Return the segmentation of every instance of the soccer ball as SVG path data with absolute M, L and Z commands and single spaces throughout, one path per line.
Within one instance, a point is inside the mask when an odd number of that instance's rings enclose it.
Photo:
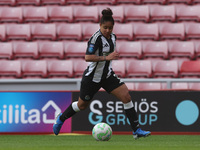
M 107 141 L 111 138 L 112 134 L 112 130 L 110 126 L 108 124 L 104 123 L 99 123 L 97 124 L 93 127 L 92 134 L 94 138 L 98 141 Z

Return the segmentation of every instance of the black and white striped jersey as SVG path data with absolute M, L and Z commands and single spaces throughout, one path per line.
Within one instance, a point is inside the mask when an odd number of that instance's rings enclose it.
M 88 46 L 86 51 L 86 55 L 93 55 L 102 56 L 106 56 L 113 52 L 116 46 L 116 35 L 112 33 L 110 39 L 106 39 L 99 30 L 95 33 L 94 33 L 92 37 L 90 38 L 88 42 Z M 111 61 L 101 61 L 99 62 L 90 62 L 88 67 L 85 72 L 85 76 L 89 76 L 92 77 L 92 81 L 98 83 L 102 80 L 102 79 L 107 78 L 111 75 L 112 71 Z

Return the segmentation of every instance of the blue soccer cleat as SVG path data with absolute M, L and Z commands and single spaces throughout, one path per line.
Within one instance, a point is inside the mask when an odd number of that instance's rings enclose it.
M 55 135 L 58 135 L 62 126 L 64 122 L 63 123 L 60 119 L 60 116 L 63 114 L 62 113 L 58 114 L 58 116 L 56 118 L 56 120 L 53 126 L 53 131 Z
M 140 128 L 138 128 L 134 133 L 133 131 L 133 136 L 136 140 L 137 139 L 141 137 L 146 137 L 152 134 L 151 133 L 150 131 L 144 131 Z

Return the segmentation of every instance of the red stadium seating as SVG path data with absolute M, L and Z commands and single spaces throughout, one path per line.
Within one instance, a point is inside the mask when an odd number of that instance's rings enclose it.
M 40 5 L 40 0 L 16 0 L 16 3 L 19 5 Z
M 141 0 L 116 0 L 116 3 L 119 4 L 140 4 Z
M 91 4 L 109 4 L 113 5 L 116 4 L 116 0 L 91 0 Z
M 179 5 L 177 6 L 176 7 L 176 11 L 177 21 L 195 21 L 199 22 L 200 20 L 200 6 L 198 5 L 191 6 L 185 5 Z
M 192 39 L 200 39 L 200 32 L 199 27 L 200 29 L 200 23 L 185 23 L 185 28 L 186 38 L 187 40 Z
M 16 1 L 18 0 L 0 0 L 0 5 L 9 5 L 13 6 L 16 5 Z
M 47 66 L 46 61 L 38 60 L 34 60 L 36 61 L 23 61 L 22 64 L 22 77 L 25 78 L 46 78 L 47 76 Z
M 190 57 L 188 58 L 193 59 L 195 55 L 195 54 L 194 51 L 195 53 L 194 43 L 189 41 L 183 41 L 185 42 L 179 41 L 172 41 L 174 42 L 170 41 L 172 42 L 168 42 L 169 56 L 172 57 Z
M 172 4 L 175 3 L 180 3 L 191 4 L 193 0 L 168 0 L 166 1 L 170 4 L 171 2 Z
M 124 7 L 119 5 L 120 6 L 113 6 L 105 5 L 107 6 L 103 5 L 99 5 L 98 7 L 99 11 L 99 15 L 102 16 L 102 10 L 109 7 L 112 11 L 113 13 L 113 17 L 116 22 L 123 22 L 124 20 Z
M 198 58 L 200 57 L 200 41 L 193 41 L 195 49 L 195 57 Z
M 41 39 L 52 40 L 56 40 L 56 25 L 54 24 L 50 24 L 39 23 L 35 24 L 31 24 L 31 29 L 32 39 Z
M 124 8 L 124 12 L 125 22 L 132 21 L 141 21 L 148 22 L 149 20 L 149 7 L 145 5 L 131 5 L 129 6 L 125 5 Z
M 20 78 L 21 76 L 21 65 L 20 61 L 0 61 L 0 78 Z
M 200 73 L 200 66 L 199 68 L 200 64 L 200 61 L 184 61 L 181 66 L 180 71 L 179 73 L 180 77 L 198 77 L 199 79 Z
M 62 21 L 69 22 L 73 22 L 73 10 L 71 6 L 49 6 L 48 9 L 48 13 L 49 21 L 57 21 L 55 22 Z
M 187 82 L 173 82 L 171 85 L 171 89 L 178 90 L 188 90 L 189 88 L 189 86 Z
M 184 24 L 182 23 L 160 23 L 159 26 L 159 31 L 161 40 L 168 39 L 175 39 L 184 40 L 185 38 L 185 31 Z
M 96 32 L 100 29 L 100 28 L 99 24 L 90 23 L 88 24 L 82 24 L 82 30 L 83 40 L 89 40 L 90 37 Z
M 133 23 L 133 27 L 134 39 L 139 40 L 145 39 L 148 40 L 158 40 L 159 38 L 159 34 L 158 25 L 153 23 L 151 24 L 137 23 L 139 24 Z
M 1 42 L 0 45 L 0 59 L 12 59 L 12 55 L 13 57 L 12 52 L 12 43 L 8 42 Z
M 153 42 L 150 41 L 146 42 L 142 42 L 143 57 L 145 58 L 152 57 L 160 57 L 164 59 L 167 59 L 168 57 L 168 46 L 167 42 L 162 41 L 158 42 Z
M 0 39 L 1 41 L 5 41 L 6 39 L 6 27 L 3 23 L 1 26 L 0 24 Z
M 141 0 L 141 3 L 144 4 L 157 4 L 155 3 L 162 4 L 166 4 L 168 0 Z
M 40 58 L 56 58 L 63 59 L 64 55 L 64 49 L 63 42 L 59 42 L 55 41 L 54 42 L 44 41 L 46 42 L 41 41 L 39 43 L 38 41 L 39 47 L 39 54 Z
M 116 49 L 120 55 L 120 57 L 125 58 L 136 58 L 140 59 L 142 56 L 142 47 L 141 42 L 124 41 L 118 41 L 116 48 Z
M 200 83 L 198 82 L 194 83 L 188 83 L 189 89 L 192 90 L 200 90 Z
M 142 60 L 134 60 L 132 61 L 128 62 L 130 63 L 126 63 L 126 73 L 127 71 L 126 77 L 131 78 L 138 78 L 142 77 L 144 78 L 148 78 L 152 76 L 152 66 L 150 61 Z
M 66 0 L 66 3 L 69 4 L 82 4 L 89 5 L 90 4 L 90 0 Z
M 38 46 L 37 42 L 30 42 L 16 41 L 14 42 L 13 43 L 13 51 L 14 59 L 21 58 L 28 58 L 37 59 L 38 57 Z
M 117 37 L 118 40 L 131 40 L 129 41 L 133 40 L 133 29 L 131 24 L 115 24 L 113 31 L 113 33 L 115 33 Z
M 192 0 L 193 4 L 197 4 L 200 3 L 200 0 Z
M 84 58 L 85 56 L 86 51 L 87 47 L 87 42 L 65 42 L 64 45 L 64 54 L 66 58 Z
M 48 77 L 51 78 L 71 78 L 73 75 L 73 62 L 70 60 L 59 60 L 55 61 L 48 61 Z
M 83 59 L 69 59 L 73 61 L 73 69 L 74 73 L 73 77 L 78 78 L 82 77 L 83 74 L 88 65 L 88 63 Z
M 175 6 L 171 5 L 159 6 L 161 5 L 150 5 L 150 18 L 151 18 L 150 20 L 154 22 L 157 21 L 167 21 L 174 22 L 176 21 L 176 17 Z
M 25 6 L 27 7 L 23 7 L 23 13 L 24 21 L 27 22 L 47 22 L 48 20 L 47 7 L 31 7 Z
M 58 4 L 63 5 L 67 2 L 64 2 L 67 0 L 41 0 L 41 4 L 45 4 L 47 5 L 54 4 Z
M 161 84 L 163 83 L 158 83 L 152 82 L 154 83 L 150 82 L 144 82 L 140 83 L 135 83 L 135 90 L 149 90 L 147 91 L 156 90 L 161 90 L 163 85 Z
M 172 61 L 166 60 L 168 61 L 159 61 L 155 62 L 155 64 L 153 66 L 153 76 L 154 78 L 161 77 L 173 78 L 177 78 L 178 74 L 178 63 L 176 61 Z
M 112 62 L 112 68 L 116 75 L 117 74 L 119 77 L 124 78 L 126 74 L 125 71 L 126 71 L 125 64 L 124 60 L 115 60 L 113 61 Z
M 21 23 L 23 20 L 22 12 L 22 8 L 20 7 L 1 7 L 0 12 L 0 21 L 3 22 L 14 22 Z
M 94 6 L 75 6 L 74 8 L 73 6 L 74 14 L 74 21 L 77 22 L 97 22 L 95 23 L 99 22 L 99 16 L 98 7 Z
M 60 23 L 62 24 L 57 24 L 56 27 L 57 38 L 60 40 L 64 39 L 67 40 L 80 40 L 82 39 L 82 35 L 81 24 L 77 23 L 76 24 L 72 23 L 73 24 Z
M 6 31 L 7 39 L 10 39 L 15 40 L 13 39 L 20 40 L 30 40 L 31 38 L 31 32 L 30 25 L 28 24 L 7 24 L 6 27 Z

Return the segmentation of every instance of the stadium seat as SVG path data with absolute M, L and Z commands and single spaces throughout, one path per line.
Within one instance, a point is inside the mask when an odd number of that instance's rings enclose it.
M 67 0 L 41 0 L 41 4 L 46 5 L 55 4 L 59 5 L 57 4 L 61 5 L 65 5 L 66 1 Z
M 200 6 L 198 5 L 191 6 L 185 5 L 179 5 L 177 6 L 176 7 L 176 13 L 177 21 L 194 21 L 199 22 L 200 20 Z
M 200 83 L 198 82 L 194 83 L 196 82 L 190 82 L 192 83 L 188 83 L 189 89 L 192 90 L 200 90 Z
M 12 51 L 12 43 L 8 42 L 0 42 L 0 59 L 12 59 L 13 56 Z
M 6 61 L 2 60 L 1 62 L 0 60 L 0 78 L 11 78 L 9 77 L 14 78 L 20 78 L 21 76 L 21 65 L 20 61 Z
M 48 67 L 48 78 L 69 78 L 73 77 L 73 62 L 70 60 L 58 60 L 56 61 L 48 61 L 47 65 Z
M 1 24 L 0 27 L 0 39 L 1 41 L 5 41 L 6 39 L 6 28 L 5 24 Z
M 31 38 L 31 32 L 30 25 L 28 24 L 7 24 L 6 27 L 6 31 L 7 39 L 10 40 L 30 40 Z
M 0 0 L 0 5 L 8 5 L 15 6 L 16 4 L 16 0 Z
M 90 0 L 66 0 L 66 3 L 69 4 L 82 4 L 89 5 L 90 4 Z
M 131 91 L 135 90 L 135 84 L 131 82 L 127 82 L 125 83 L 129 91 Z
M 47 22 L 48 20 L 47 7 L 35 7 L 31 6 L 33 7 L 29 6 L 29 7 L 27 6 L 25 7 L 23 7 L 23 14 L 24 22 Z
M 198 59 L 200 56 L 200 41 L 193 41 L 195 49 L 195 57 Z
M 120 6 L 113 6 L 105 5 L 107 6 L 103 5 L 99 5 L 98 7 L 99 11 L 99 16 L 102 17 L 102 10 L 109 7 L 112 11 L 113 13 L 113 17 L 116 22 L 123 22 L 124 20 L 124 7 L 119 5 Z
M 40 0 L 16 0 L 17 5 L 40 5 Z
M 38 46 L 37 42 L 27 42 L 19 41 L 15 41 L 11 44 L 13 44 L 13 51 L 14 59 L 21 58 L 26 58 L 37 59 L 38 57 Z
M 200 64 L 200 61 L 184 61 L 181 66 L 179 74 L 181 78 L 184 77 L 198 77 L 199 79 L 200 75 L 200 66 L 199 68 Z
M 161 90 L 162 88 L 162 84 L 161 83 L 153 82 L 142 82 L 140 83 L 135 83 L 135 90 L 142 90 L 143 92 L 143 90 L 147 91 L 156 90 Z
M 86 51 L 87 47 L 87 42 L 72 42 L 68 41 L 70 42 L 64 42 L 64 54 L 66 58 L 84 58 L 85 56 Z
M 174 22 L 176 21 L 176 17 L 175 6 L 171 5 L 167 5 L 163 6 L 159 5 L 152 5 L 148 6 L 150 7 L 150 19 L 152 22 L 161 21 L 167 21 Z
M 153 77 L 156 78 L 160 77 L 162 78 L 164 77 L 167 78 L 165 77 L 170 78 L 177 78 L 178 76 L 178 63 L 175 61 L 165 60 L 167 61 L 159 61 L 155 62 L 155 64 L 153 66 Z
M 141 0 L 116 0 L 116 3 L 119 4 L 140 4 Z
M 75 6 L 73 7 L 74 13 L 73 11 L 74 15 L 74 22 L 95 22 L 95 23 L 99 22 L 99 16 L 98 7 L 96 6 Z
M 126 63 L 126 77 L 131 78 L 150 78 L 152 75 L 152 66 L 150 61 L 144 60 L 132 60 L 134 61 L 130 61 L 129 63 Z
M 59 23 L 61 24 L 57 24 L 56 27 L 57 38 L 60 40 L 64 39 L 67 40 L 82 40 L 82 35 L 81 24 L 77 23 L 67 24 L 69 23 Z
M 96 4 L 100 4 L 100 5 L 104 4 L 108 4 L 112 5 L 116 4 L 116 0 L 91 0 L 91 4 L 93 5 Z
M 52 23 L 53 24 L 36 23 L 38 24 L 31 24 L 31 29 L 32 39 L 41 39 L 52 40 L 56 40 L 56 25 Z
M 23 21 L 22 8 L 20 7 L 1 7 L 0 12 L 0 22 L 14 22 L 21 23 Z
M 193 4 L 197 4 L 200 3 L 200 0 L 193 0 L 193 2 L 192 0 Z
M 140 59 L 142 56 L 142 47 L 141 42 L 125 41 L 118 41 L 116 47 L 117 52 L 120 54 L 120 57 L 125 58 L 135 58 Z
M 172 82 L 171 85 L 171 89 L 176 90 L 188 90 L 189 88 L 189 86 L 187 82 Z
M 186 38 L 187 40 L 194 39 L 200 39 L 200 32 L 199 27 L 200 29 L 200 23 L 186 23 L 184 24 L 185 26 L 185 30 Z
M 184 40 L 185 38 L 185 31 L 184 24 L 182 23 L 160 23 L 159 26 L 160 39 L 163 40 L 167 39 L 171 39 L 174 40 L 172 39 Z
M 152 57 L 154 58 L 159 57 L 165 59 L 169 58 L 168 57 L 168 46 L 167 42 L 161 41 L 157 42 L 149 41 L 145 41 L 147 42 L 142 42 L 142 47 L 143 57 L 145 58 Z
M 73 77 L 76 78 L 81 78 L 86 68 L 87 68 L 88 64 L 84 59 L 69 59 L 73 61 L 73 69 L 74 73 Z
M 150 40 L 158 40 L 159 38 L 159 36 L 158 25 L 153 23 L 146 24 L 142 23 L 134 24 L 133 22 L 133 27 L 134 39 L 137 40 L 143 40 L 141 39 Z
M 166 4 L 167 2 L 167 0 L 141 0 L 141 3 L 144 4 Z
M 71 6 L 49 6 L 48 9 L 48 15 L 50 23 L 52 21 L 56 21 L 56 22 L 60 21 L 65 22 L 73 22 L 73 10 Z
M 167 0 L 168 4 L 180 3 L 191 4 L 193 0 Z
M 195 56 L 195 52 L 194 43 L 190 41 L 170 41 L 172 42 L 168 42 L 168 46 L 169 54 L 170 58 L 175 57 L 187 57 L 191 59 L 193 59 Z
M 40 60 L 35 60 L 31 61 L 23 61 L 22 64 L 22 77 L 25 78 L 46 78 L 47 76 L 47 65 L 46 61 Z
M 125 17 L 124 21 L 126 22 L 133 21 L 138 21 L 149 22 L 149 6 L 145 5 L 124 5 L 124 19 Z
M 82 28 L 82 34 L 83 38 L 82 36 L 83 40 L 89 40 L 92 35 L 100 29 L 100 28 L 99 24 L 93 23 L 89 23 L 85 24 L 81 24 Z
M 53 41 L 55 42 L 43 41 L 45 42 L 41 41 L 39 43 L 38 41 L 39 49 L 39 54 L 40 58 L 54 58 L 63 59 L 64 55 L 64 49 L 63 42 Z
M 112 68 L 116 75 L 122 78 L 124 78 L 126 74 L 125 61 L 123 60 L 115 60 L 113 61 L 112 62 Z
M 118 40 L 131 40 L 129 41 L 133 40 L 133 29 L 131 24 L 115 24 L 113 31 L 113 33 L 115 33 L 117 37 Z

